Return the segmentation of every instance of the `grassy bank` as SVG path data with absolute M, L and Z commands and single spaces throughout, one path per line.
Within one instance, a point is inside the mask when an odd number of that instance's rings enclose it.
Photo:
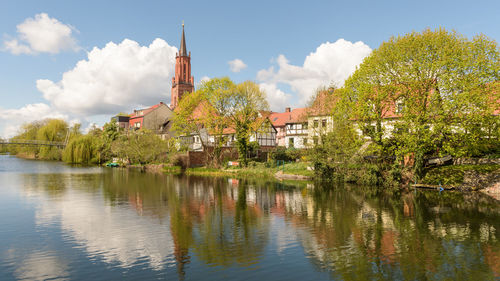
M 253 162 L 247 167 L 227 167 L 218 169 L 205 167 L 188 168 L 183 172 L 187 175 L 208 176 L 239 177 L 249 177 L 270 178 L 274 178 L 276 173 L 283 170 L 284 174 L 307 176 L 312 177 L 314 176 L 313 171 L 308 171 L 307 169 L 308 163 L 298 162 L 288 163 L 283 166 L 278 167 L 270 167 L 263 163 Z M 165 167 L 164 172 L 173 174 L 177 174 L 182 172 L 180 167 L 175 166 L 173 167 Z

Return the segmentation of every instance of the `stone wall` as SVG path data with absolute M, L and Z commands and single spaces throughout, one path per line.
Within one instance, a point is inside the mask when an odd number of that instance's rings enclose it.
M 493 159 L 483 158 L 455 158 L 457 159 L 453 159 L 453 164 L 456 165 L 469 165 L 488 164 L 500 164 L 500 158 Z

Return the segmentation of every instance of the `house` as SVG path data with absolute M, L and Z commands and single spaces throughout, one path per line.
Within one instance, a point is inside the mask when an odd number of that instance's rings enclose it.
M 290 138 L 293 144 L 291 145 L 297 148 L 297 144 L 301 148 L 303 145 L 303 141 L 302 139 L 304 134 L 302 134 L 304 126 L 304 124 L 307 129 L 306 119 L 302 120 L 302 118 L 305 118 L 306 108 L 299 108 L 291 110 L 291 108 L 287 107 L 284 112 L 280 113 L 276 112 L 272 112 L 269 116 L 270 121 L 277 131 L 276 136 L 276 141 L 278 146 L 283 146 L 290 147 Z M 287 139 L 287 127 L 288 129 L 289 136 Z
M 118 128 L 125 129 L 125 130 L 129 129 L 129 124 L 130 116 L 128 115 L 123 114 L 119 114 L 111 118 L 111 121 L 116 123 L 118 127 Z
M 291 111 L 289 118 L 285 123 L 285 146 L 288 148 L 297 148 L 301 149 L 307 147 L 308 129 L 307 108 L 299 108 Z
M 307 144 L 310 146 L 317 145 L 321 140 L 321 135 L 322 135 L 333 130 L 333 121 L 332 112 L 335 102 L 334 89 L 330 87 L 329 89 L 319 92 L 316 97 L 311 106 L 307 110 L 307 122 L 308 126 L 307 135 Z
M 205 128 L 198 129 L 198 132 L 194 132 L 190 135 L 180 136 L 181 142 L 188 147 L 189 150 L 196 151 L 203 151 L 203 145 L 208 146 L 215 146 L 216 139 L 217 140 L 223 139 L 224 142 L 222 146 L 227 148 L 231 148 L 236 146 L 237 137 L 235 128 L 231 126 L 231 127 L 224 128 L 222 136 L 217 136 Z M 260 115 L 251 125 L 251 133 L 249 139 L 250 142 L 256 141 L 259 145 L 261 151 L 268 151 L 276 146 L 276 128 L 274 127 L 269 119 L 268 115 Z
M 173 112 L 167 105 L 161 102 L 148 108 L 136 110 L 129 116 L 129 128 L 137 130 L 140 129 L 146 129 L 154 132 L 160 135 L 164 139 L 171 136 L 170 128 L 172 124 L 171 125 L 171 120 Z

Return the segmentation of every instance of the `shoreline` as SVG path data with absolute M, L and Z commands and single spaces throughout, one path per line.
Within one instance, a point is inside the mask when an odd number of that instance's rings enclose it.
M 429 177 L 426 176 L 422 181 L 416 184 L 405 184 L 400 183 L 399 188 L 404 189 L 409 187 L 414 188 L 433 190 L 439 190 L 441 186 L 445 192 L 452 190 L 460 192 L 477 191 L 489 196 L 500 202 L 500 165 L 496 164 L 483 164 L 481 165 L 453 165 L 434 168 L 428 171 Z M 139 169 L 144 172 L 152 173 L 175 174 L 179 175 L 215 177 L 231 177 L 244 178 L 255 177 L 272 180 L 283 181 L 315 181 L 314 171 L 299 171 L 299 173 L 294 173 L 291 171 L 283 171 L 274 167 L 266 167 L 262 164 L 250 166 L 245 168 L 211 168 L 205 167 L 183 168 L 179 166 L 172 166 L 166 163 L 159 164 L 129 165 L 122 167 L 129 169 Z M 34 155 L 21 154 L 11 155 L 26 160 L 56 161 L 58 160 L 47 160 L 34 157 Z M 92 166 L 105 167 L 105 164 L 92 164 Z M 10 155 L 8 152 L 0 155 Z M 296 163 L 286 164 L 289 165 L 295 165 Z

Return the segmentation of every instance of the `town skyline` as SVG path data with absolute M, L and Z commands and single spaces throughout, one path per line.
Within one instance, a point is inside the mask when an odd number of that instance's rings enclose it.
M 324 17 L 332 4 L 290 4 L 289 15 L 275 16 L 280 7 L 277 3 L 268 4 L 266 9 L 258 10 L 259 4 L 247 4 L 237 7 L 225 7 L 220 2 L 208 7 L 200 2 L 187 12 L 178 10 L 186 7 L 176 3 L 167 5 L 155 1 L 141 8 L 128 2 L 117 8 L 108 3 L 101 7 L 106 12 L 91 11 L 92 1 L 85 6 L 24 1 L 4 4 L 1 14 L 2 37 L 0 54 L 1 68 L 0 137 L 12 136 L 22 123 L 53 117 L 81 123 L 84 128 L 95 122 L 101 126 L 114 113 L 152 105 L 162 101 L 170 104 L 170 92 L 176 53 L 179 49 L 182 20 L 186 25 L 187 49 L 192 52 L 192 72 L 196 86 L 202 79 L 227 76 L 237 82 L 255 80 L 267 94 L 272 110 L 282 112 L 287 107 L 303 107 L 316 88 L 332 83 L 341 84 L 367 54 L 391 37 L 428 28 L 444 27 L 469 37 L 482 33 L 498 41 L 499 33 L 493 16 L 498 7 L 493 1 L 476 4 L 457 3 L 445 13 L 438 8 L 447 7 L 446 3 L 435 4 L 435 9 L 422 16 L 422 8 L 417 5 L 384 3 L 372 9 L 379 12 L 378 17 L 371 15 L 369 9 L 357 12 L 354 5 L 338 4 L 337 11 L 345 13 Z M 396 13 L 410 8 L 412 12 L 404 16 Z M 364 17 L 362 21 L 350 22 L 357 18 L 353 15 Z M 209 17 L 202 8 L 209 12 L 220 17 Z M 302 14 L 304 19 L 297 21 L 292 18 Z M 166 19 L 161 17 L 162 10 L 167 14 L 172 11 Z M 387 20 L 391 13 L 396 24 Z M 244 12 L 237 14 L 238 8 L 246 8 Z M 477 13 L 482 6 L 483 14 Z M 87 86 L 95 82 L 94 88 Z

